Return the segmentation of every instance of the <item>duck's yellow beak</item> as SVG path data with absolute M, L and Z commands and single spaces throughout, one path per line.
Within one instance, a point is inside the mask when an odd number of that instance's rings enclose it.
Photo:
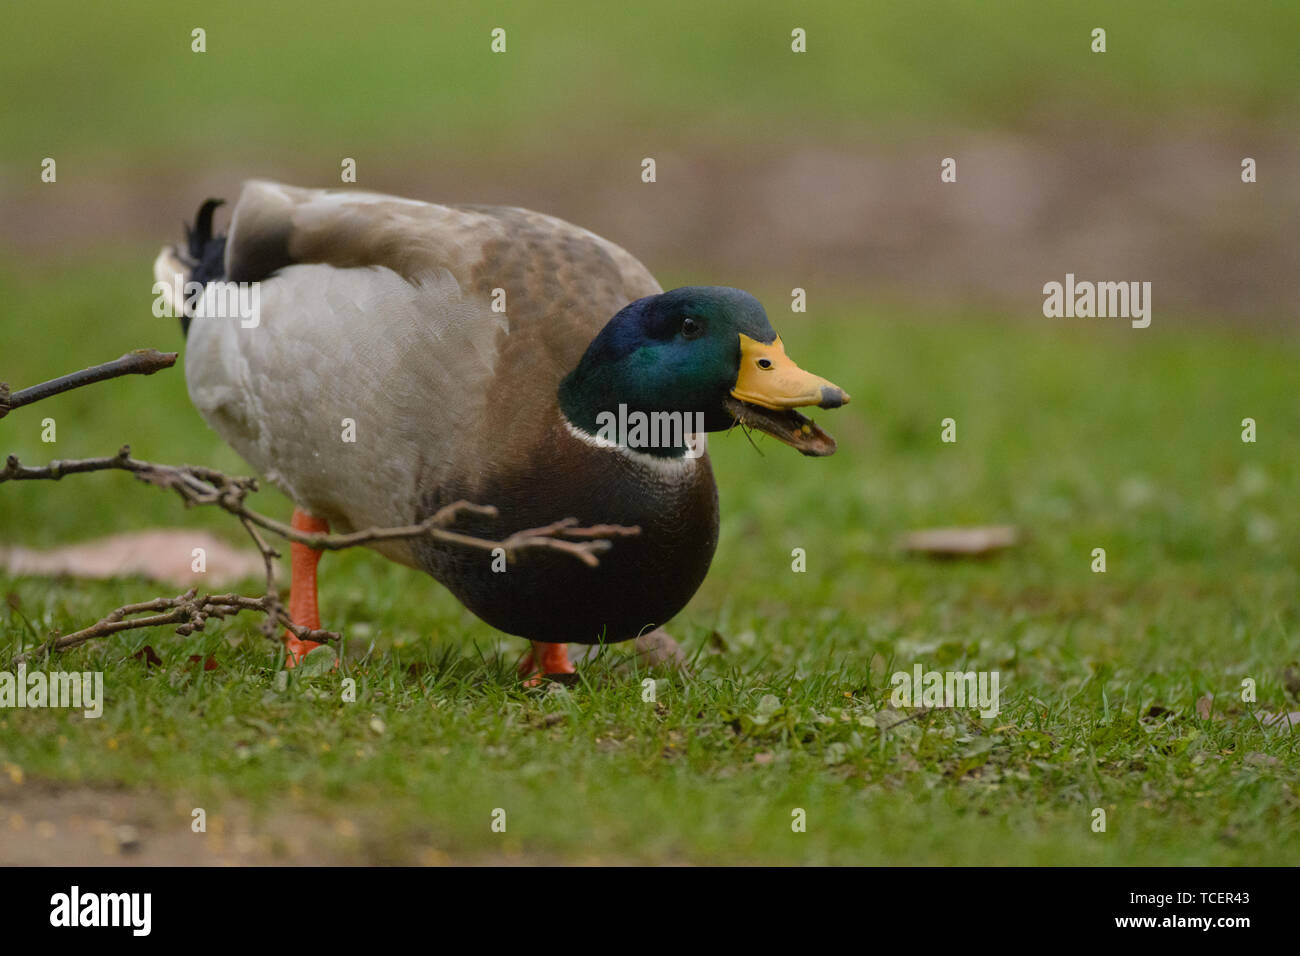
M 836 408 L 849 402 L 849 395 L 830 382 L 801 369 L 786 355 L 779 336 L 769 345 L 740 333 L 741 362 L 736 384 L 723 406 L 739 424 L 756 428 L 773 436 L 808 456 L 826 456 L 835 452 L 836 444 L 833 438 L 795 409 L 799 407 L 816 405 L 825 408 Z
M 738 400 L 767 409 L 778 410 L 815 405 L 824 408 L 836 408 L 849 403 L 850 397 L 842 389 L 825 379 L 805 371 L 795 364 L 786 354 L 779 335 L 771 344 L 765 344 L 741 333 L 739 337 L 741 346 L 740 370 L 731 395 Z

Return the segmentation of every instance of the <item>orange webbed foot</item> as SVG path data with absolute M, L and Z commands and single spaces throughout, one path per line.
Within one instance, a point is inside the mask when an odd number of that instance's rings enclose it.
M 524 679 L 524 687 L 538 687 L 547 676 L 555 674 L 572 674 L 576 672 L 574 667 L 568 656 L 567 644 L 534 641 L 519 666 L 519 676 Z M 535 672 L 536 676 L 528 677 Z

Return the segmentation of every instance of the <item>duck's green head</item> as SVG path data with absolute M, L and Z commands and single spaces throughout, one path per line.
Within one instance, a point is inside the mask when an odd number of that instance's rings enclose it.
M 768 433 L 808 455 L 829 455 L 836 449 L 834 440 L 795 409 L 806 406 L 835 408 L 847 403 L 850 396 L 828 381 L 802 370 L 788 357 L 761 304 L 747 292 L 727 287 L 684 287 L 634 301 L 617 313 L 589 346 L 577 367 L 563 380 L 559 392 L 560 407 L 572 424 L 594 435 L 622 413 L 681 413 L 689 423 L 702 422 L 705 431 L 721 431 L 739 423 Z M 682 454 L 681 446 L 644 447 L 646 452 L 670 455 Z

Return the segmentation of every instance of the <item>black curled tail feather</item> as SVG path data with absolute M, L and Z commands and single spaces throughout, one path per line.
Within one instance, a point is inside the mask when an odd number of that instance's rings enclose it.
M 199 207 L 194 226 L 185 225 L 187 255 L 185 263 L 189 270 L 187 280 L 205 285 L 209 282 L 224 280 L 224 259 L 226 235 L 213 235 L 213 219 L 216 209 L 225 203 L 223 199 L 209 198 Z M 182 332 L 187 334 L 191 318 L 182 312 L 181 318 Z

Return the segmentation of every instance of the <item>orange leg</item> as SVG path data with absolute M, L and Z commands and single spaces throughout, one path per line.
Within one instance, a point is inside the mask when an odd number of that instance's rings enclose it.
M 575 673 L 575 669 L 568 656 L 567 644 L 532 641 L 529 651 L 519 665 L 519 677 L 527 677 L 535 671 L 539 674 L 525 681 L 525 686 L 537 686 L 545 675 L 554 674 L 568 674 Z
M 317 597 L 317 567 L 322 553 L 297 542 L 291 542 L 291 582 L 289 606 L 289 615 L 295 624 L 317 630 L 321 625 Z M 287 651 L 286 668 L 294 668 L 312 648 L 322 646 L 319 642 L 301 639 L 286 629 L 284 640 Z M 295 507 L 290 525 L 297 530 L 310 533 L 327 533 L 329 528 L 327 523 Z

